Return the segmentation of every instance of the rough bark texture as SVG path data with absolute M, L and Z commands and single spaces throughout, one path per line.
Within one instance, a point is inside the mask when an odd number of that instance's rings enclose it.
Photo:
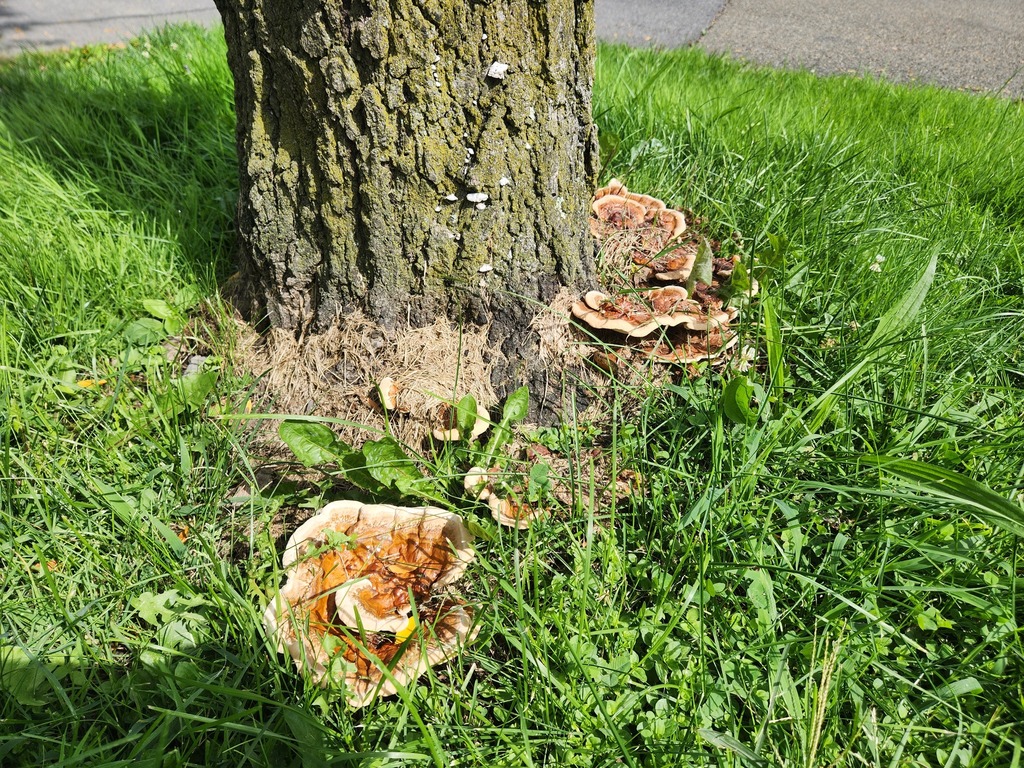
M 489 325 L 494 343 L 517 369 L 530 352 L 526 323 L 563 286 L 577 288 L 592 282 L 593 258 L 586 211 L 596 177 L 596 140 L 590 101 L 594 48 L 591 0 L 216 0 L 225 24 L 229 63 L 234 76 L 240 164 L 239 230 L 243 254 L 243 273 L 254 286 L 271 325 L 303 333 L 323 330 L 357 307 L 386 328 L 430 323 L 436 316 Z M 523 380 L 531 377 L 506 366 L 494 378 Z M 466 196 L 487 194 L 483 208 Z

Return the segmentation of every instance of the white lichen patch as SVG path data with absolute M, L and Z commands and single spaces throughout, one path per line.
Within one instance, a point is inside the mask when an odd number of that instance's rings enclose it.
M 509 65 L 501 62 L 495 61 L 489 67 L 486 74 L 487 77 L 500 80 L 504 79 L 509 69 Z

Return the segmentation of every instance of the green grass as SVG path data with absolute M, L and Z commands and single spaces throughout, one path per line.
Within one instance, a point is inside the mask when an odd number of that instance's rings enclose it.
M 763 271 L 759 321 L 747 329 L 763 354 L 750 376 L 763 406 L 752 426 L 724 418 L 720 376 L 683 381 L 651 396 L 603 436 L 572 427 L 547 436 L 567 452 L 583 456 L 595 441 L 647 479 L 645 496 L 594 509 L 587 472 L 577 478 L 578 502 L 568 515 L 481 543 L 466 589 L 478 608 L 481 636 L 460 660 L 436 670 L 407 695 L 354 714 L 307 688 L 265 639 L 258 619 L 276 582 L 277 541 L 267 524 L 292 496 L 250 493 L 254 467 L 245 432 L 217 414 L 242 412 L 253 385 L 232 370 L 230 340 L 217 332 L 215 284 L 231 271 L 234 174 L 231 89 L 218 34 L 177 27 L 127 47 L 22 58 L 0 65 L 0 749 L 3 765 L 265 765 L 1018 766 L 1024 719 L 1020 540 L 993 516 L 1002 501 L 1019 523 L 1024 470 L 1021 338 L 1024 333 L 1024 105 L 1012 101 L 866 81 L 754 69 L 694 50 L 663 54 L 602 47 L 594 93 L 606 173 L 700 213 L 719 236 L 738 231 Z M 183 354 L 207 356 L 198 376 L 183 380 L 163 345 L 169 338 Z M 935 255 L 935 275 L 919 312 L 907 297 Z M 891 465 L 889 472 L 868 460 L 879 455 L 928 463 Z

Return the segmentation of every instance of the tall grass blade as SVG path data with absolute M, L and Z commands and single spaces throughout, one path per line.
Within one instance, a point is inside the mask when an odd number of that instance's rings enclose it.
M 924 271 L 917 281 L 881 318 L 867 345 L 872 354 L 876 353 L 879 346 L 904 331 L 913 323 L 920 311 L 933 282 L 937 266 L 938 254 L 937 250 L 932 253 Z
M 864 356 L 807 408 L 815 413 L 808 426 L 809 433 L 815 433 L 828 418 L 835 407 L 838 396 L 876 360 L 882 348 L 909 327 L 919 313 L 934 279 L 937 265 L 938 251 L 934 250 L 922 275 L 909 290 L 900 297 L 897 301 L 880 319 L 878 325 L 866 345 L 867 350 Z
M 784 351 L 778 309 L 773 298 L 766 295 L 762 300 L 762 312 L 769 371 L 769 391 L 771 400 L 780 408 L 783 402 L 783 394 L 785 386 Z
M 748 747 L 740 742 L 731 735 L 720 733 L 708 728 L 702 728 L 698 731 L 702 738 L 715 746 L 735 753 L 744 765 L 760 768 L 766 768 L 768 764 Z
M 913 487 L 948 503 L 967 508 L 989 523 L 1019 537 L 1024 537 L 1024 509 L 999 494 L 987 486 L 959 472 L 943 468 L 921 461 L 883 456 L 863 456 L 862 461 L 900 478 Z

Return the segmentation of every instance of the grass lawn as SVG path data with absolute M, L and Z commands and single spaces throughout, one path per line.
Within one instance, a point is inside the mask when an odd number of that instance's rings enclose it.
M 581 456 L 600 444 L 615 463 L 645 477 L 645 494 L 595 508 L 584 472 L 573 507 L 523 532 L 498 531 L 478 508 L 465 511 L 490 532 L 461 587 L 478 612 L 479 639 L 403 695 L 355 712 L 303 681 L 269 644 L 259 618 L 279 580 L 279 539 L 268 523 L 287 506 L 321 501 L 288 487 L 250 492 L 259 463 L 240 420 L 257 384 L 234 369 L 216 286 L 231 273 L 235 187 L 232 91 L 218 33 L 174 27 L 122 49 L 97 48 L 0 62 L 0 765 L 720 766 L 1017 766 L 1024 750 L 1024 551 L 1024 350 L 1024 105 L 1004 99 L 752 68 L 692 50 L 664 54 L 602 47 L 594 92 L 605 173 L 702 215 L 720 238 L 738 231 L 760 268 L 761 295 L 745 333 L 760 355 L 749 376 L 760 406 L 742 425 L 727 418 L 721 395 L 729 373 L 682 380 L 628 408 L 603 433 L 570 427 L 544 435 L 553 446 Z

